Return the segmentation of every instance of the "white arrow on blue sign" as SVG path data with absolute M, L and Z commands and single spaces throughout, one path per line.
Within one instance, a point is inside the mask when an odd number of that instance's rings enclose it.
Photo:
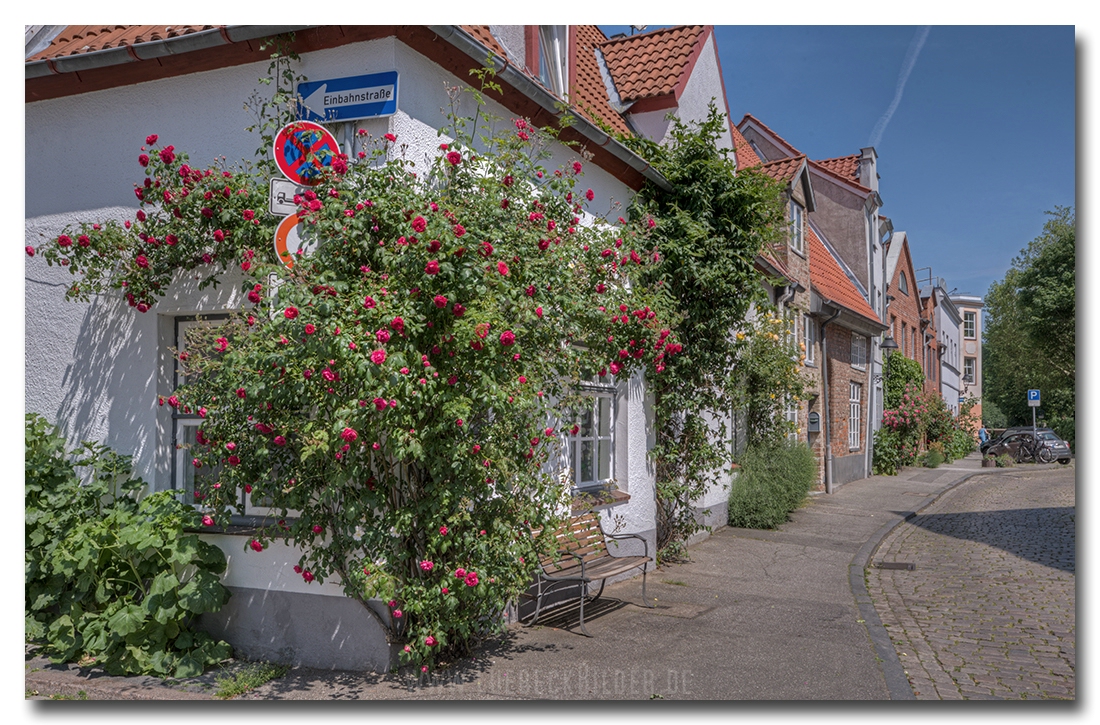
M 319 122 L 345 121 L 393 115 L 397 111 L 398 89 L 398 71 L 380 73 L 300 83 L 297 89 L 299 99 L 301 119 Z

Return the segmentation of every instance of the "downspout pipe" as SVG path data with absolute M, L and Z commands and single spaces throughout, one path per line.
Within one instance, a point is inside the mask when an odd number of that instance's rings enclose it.
M 602 148 L 619 160 L 665 191 L 671 191 L 672 186 L 663 175 L 651 168 L 648 162 L 605 133 L 580 114 L 572 114 L 571 127 L 594 144 Z M 507 59 L 494 55 L 491 61 L 498 78 L 518 90 L 556 118 L 561 118 L 564 114 L 559 108 L 561 101 L 521 70 L 511 65 Z M 428 25 L 427 28 L 478 63 L 485 63 L 487 48 L 460 27 L 452 25 Z
M 825 491 L 827 495 L 833 493 L 833 456 L 831 444 L 831 411 L 829 403 L 829 381 L 830 361 L 828 355 L 828 348 L 826 326 L 838 318 L 842 311 L 837 307 L 831 316 L 821 322 L 822 361 L 823 383 L 822 389 L 824 413 L 824 432 L 826 456 L 825 461 Z

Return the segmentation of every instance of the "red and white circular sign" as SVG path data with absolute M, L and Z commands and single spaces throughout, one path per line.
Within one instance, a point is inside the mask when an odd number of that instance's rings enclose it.
M 277 134 L 273 143 L 273 156 L 279 170 L 293 183 L 308 186 L 314 186 L 320 183 L 323 170 L 331 164 L 333 159 L 339 152 L 339 146 L 334 136 L 320 125 L 309 121 L 297 121 L 286 125 Z
M 284 218 L 277 226 L 274 245 L 276 254 L 280 260 L 288 269 L 292 269 L 298 256 L 297 252 L 300 250 L 304 256 L 313 250 L 316 245 L 316 239 L 306 233 L 305 225 L 301 224 L 297 214 L 293 214 Z

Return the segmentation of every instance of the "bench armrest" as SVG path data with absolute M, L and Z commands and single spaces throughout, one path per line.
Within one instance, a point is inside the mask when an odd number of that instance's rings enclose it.
M 637 534 L 608 534 L 604 533 L 605 537 L 612 539 L 624 539 L 633 538 L 642 541 L 643 545 L 643 552 L 646 557 L 648 557 L 648 540 Z

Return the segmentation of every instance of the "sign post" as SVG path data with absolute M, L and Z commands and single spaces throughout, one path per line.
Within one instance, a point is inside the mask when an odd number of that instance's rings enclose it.
M 1027 394 L 1028 406 L 1032 408 L 1033 424 L 1033 436 L 1037 438 L 1036 414 L 1036 410 L 1040 405 L 1040 389 L 1028 389 Z

